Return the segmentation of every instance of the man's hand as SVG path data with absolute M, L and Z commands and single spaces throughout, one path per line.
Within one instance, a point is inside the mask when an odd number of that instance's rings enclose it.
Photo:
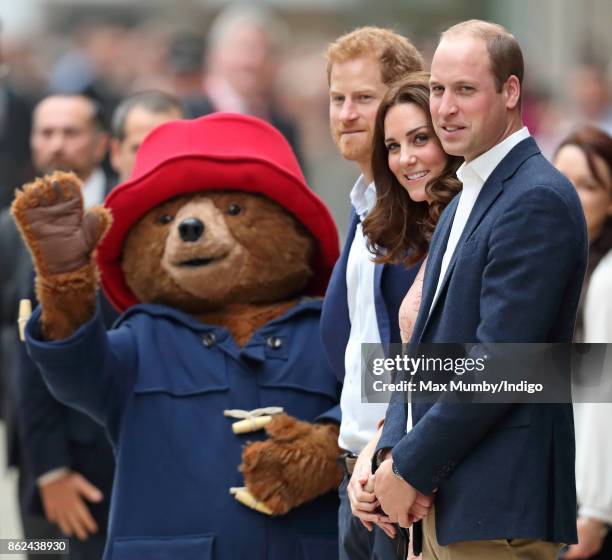
M 586 559 L 590 558 L 599 552 L 603 544 L 606 533 L 605 526 L 601 521 L 594 519 L 581 517 L 577 519 L 578 544 L 571 545 L 563 557 L 565 559 Z
M 357 460 L 350 480 L 347 487 L 347 493 L 351 506 L 352 512 L 371 533 L 373 529 L 373 524 L 377 524 L 391 539 L 395 539 L 396 529 L 387 517 L 380 512 L 380 505 L 374 494 L 374 478 L 371 472 L 372 457 L 382 432 L 382 427 L 379 427 L 375 436 L 363 449 Z
M 84 541 L 88 539 L 89 535 L 98 532 L 98 527 L 87 506 L 85 500 L 96 503 L 103 499 L 103 495 L 99 489 L 94 486 L 78 473 L 70 472 L 60 478 L 51 481 L 40 486 L 40 492 L 46 517 L 51 522 L 56 523 L 66 536 L 76 536 L 79 540 Z
M 415 521 L 422 519 L 427 515 L 433 501 L 431 497 L 421 494 L 407 482 L 396 476 L 392 470 L 393 462 L 391 457 L 383 461 L 376 472 L 374 492 L 383 510 L 392 522 L 397 522 L 401 527 L 408 528 Z

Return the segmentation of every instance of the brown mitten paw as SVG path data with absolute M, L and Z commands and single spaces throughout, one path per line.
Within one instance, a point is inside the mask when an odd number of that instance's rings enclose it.
M 109 213 L 100 209 L 84 213 L 80 181 L 73 173 L 56 172 L 52 175 L 39 178 L 23 187 L 23 191 L 17 191 L 12 207 L 12 212 L 26 243 L 30 249 L 37 269 L 41 275 L 46 276 L 76 271 L 89 263 L 92 252 L 110 224 Z
M 23 191 L 17 191 L 11 211 L 24 240 L 32 255 L 36 276 L 36 293 L 42 308 L 42 325 L 45 338 L 53 340 L 64 338 L 70 335 L 82 324 L 92 317 L 95 309 L 95 294 L 98 282 L 97 270 L 92 257 L 93 252 L 112 222 L 109 211 L 100 206 L 84 213 L 80 180 L 72 173 L 56 172 L 23 186 Z
M 336 462 L 339 451 L 337 443 L 338 435 L 338 426 L 334 424 L 313 424 L 301 421 L 285 414 L 279 414 L 265 427 L 270 439 L 245 446 L 242 457 L 243 462 L 240 468 L 244 475 L 246 487 L 257 500 L 263 503 L 276 515 L 283 515 L 292 509 L 338 487 L 342 474 Z

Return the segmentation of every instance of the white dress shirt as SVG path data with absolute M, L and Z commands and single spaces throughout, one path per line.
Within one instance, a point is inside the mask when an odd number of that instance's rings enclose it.
M 88 209 L 97 204 L 100 204 L 104 202 L 106 186 L 106 177 L 102 168 L 96 168 L 84 183 L 82 188 L 84 203 L 84 207 Z
M 384 418 L 388 403 L 361 403 L 361 343 L 381 343 L 378 327 L 374 298 L 374 277 L 375 267 L 372 255 L 367 248 L 366 239 L 363 234 L 361 223 L 358 223 L 348 256 L 346 279 L 349 316 L 351 327 L 345 354 L 345 370 L 344 383 L 340 401 L 342 416 L 339 438 L 339 447 L 358 454 L 375 435 L 378 421 Z M 350 194 L 351 203 L 359 217 L 363 220 L 376 203 L 376 191 L 374 183 L 366 184 L 364 178 L 360 175 Z
M 446 248 L 442 261 L 440 273 L 435 294 L 429 311 L 430 315 L 437 300 L 442 283 L 452 257 L 473 208 L 485 182 L 500 163 L 515 146 L 530 136 L 527 126 L 509 136 L 498 144 L 468 163 L 464 162 L 457 172 L 457 176 L 463 185 Z

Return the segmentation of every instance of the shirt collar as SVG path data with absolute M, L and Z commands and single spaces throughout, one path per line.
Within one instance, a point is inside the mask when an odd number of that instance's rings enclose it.
M 89 209 L 92 205 L 103 203 L 105 196 L 105 190 L 106 180 L 104 172 L 99 166 L 93 171 L 89 177 L 84 183 L 82 189 L 85 207 Z
M 361 220 L 363 220 L 376 204 L 376 188 L 374 182 L 367 184 L 363 175 L 360 175 L 353 187 L 350 193 L 350 199 L 351 203 Z
M 467 164 L 465 161 L 457 172 L 458 177 L 463 181 L 462 177 L 468 178 L 469 183 L 469 175 L 473 173 L 477 176 L 483 185 L 494 170 L 515 146 L 530 136 L 529 129 L 525 126 L 509 136 Z

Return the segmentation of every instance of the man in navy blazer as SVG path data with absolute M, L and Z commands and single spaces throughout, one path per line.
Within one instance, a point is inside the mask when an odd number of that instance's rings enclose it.
M 70 553 L 73 560 L 96 560 L 101 557 L 106 537 L 115 463 L 112 449 L 104 429 L 83 413 L 58 402 L 50 392 L 37 367 L 28 355 L 23 345 L 14 341 L 14 413 L 21 447 L 19 492 L 25 536 L 31 538 L 71 537 Z M 34 166 L 39 173 L 56 169 L 74 170 L 83 182 L 83 191 L 87 206 L 101 203 L 115 184 L 115 178 L 106 174 L 101 166 L 108 144 L 107 122 L 96 100 L 83 95 L 53 95 L 43 98 L 34 109 L 31 141 Z M 35 301 L 31 260 L 12 222 L 12 235 L 18 247 L 13 258 L 30 275 L 24 285 L 15 288 L 14 293 Z M 110 328 L 118 314 L 102 296 L 101 305 L 106 328 Z M 18 303 L 17 298 L 13 303 L 15 314 Z
M 407 269 L 402 265 L 375 265 L 361 229 L 361 222 L 376 203 L 376 190 L 371 171 L 372 137 L 377 109 L 390 83 L 408 73 L 422 68 L 422 59 L 416 48 L 405 38 L 390 30 L 364 26 L 344 35 L 330 45 L 327 52 L 330 105 L 330 122 L 333 138 L 343 158 L 356 163 L 361 173 L 351 192 L 351 219 L 345 246 L 332 274 L 324 302 L 321 319 L 322 340 L 331 366 L 343 385 L 340 405 L 342 416 L 339 445 L 345 451 L 344 462 L 346 475 L 340 486 L 339 531 L 340 560 L 394 559 L 396 546 L 374 523 L 380 521 L 380 516 L 371 510 L 375 507 L 373 493 L 364 491 L 369 476 L 373 444 L 364 450 L 376 432 L 378 422 L 385 416 L 386 404 L 365 404 L 361 402 L 361 343 L 399 342 L 398 309 L 415 276 L 419 265 Z M 349 497 L 364 504 L 367 509 L 354 517 Z M 395 534 L 395 529 L 387 524 L 389 535 Z M 363 450 L 362 458 L 356 465 L 356 458 Z
M 430 105 L 435 128 L 446 151 L 467 160 L 457 173 L 465 187 L 443 213 L 431 243 L 421 306 L 411 342 L 504 342 L 523 343 L 570 342 L 587 258 L 587 234 L 579 200 L 570 183 L 545 160 L 521 120 L 520 102 L 523 61 L 519 43 L 502 26 L 474 20 L 453 26 L 443 34 L 432 61 Z M 388 517 L 405 527 L 410 524 L 409 510 L 417 492 L 435 495 L 434 506 L 423 521 L 422 533 L 424 558 L 460 559 L 520 558 L 555 559 L 562 543 L 576 542 L 573 420 L 571 404 L 412 404 L 413 429 L 406 435 L 406 406 L 402 395 L 397 395 L 389 408 L 376 455 L 377 464 L 375 493 Z

